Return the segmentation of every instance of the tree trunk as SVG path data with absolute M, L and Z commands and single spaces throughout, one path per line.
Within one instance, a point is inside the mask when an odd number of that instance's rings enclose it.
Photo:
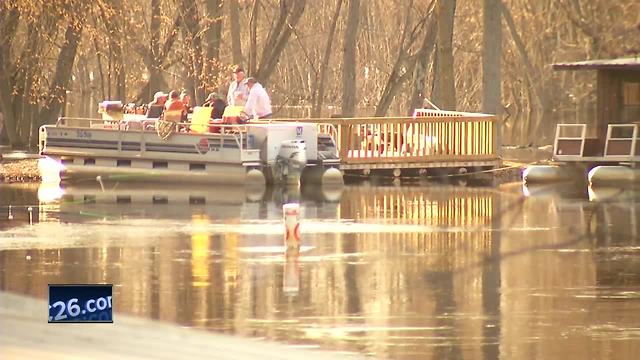
M 428 65 L 431 60 L 431 55 L 434 49 L 436 41 L 437 33 L 436 21 L 435 17 L 431 14 L 424 25 L 426 29 L 422 45 L 418 55 L 418 60 L 414 69 L 413 76 L 413 85 L 410 103 L 409 104 L 409 114 L 412 114 L 414 109 L 422 108 L 423 106 L 425 95 L 425 89 Z
M 25 146 L 25 139 L 18 133 L 19 118 L 15 116 L 12 99 L 14 98 L 14 67 L 11 62 L 12 44 L 20 19 L 20 13 L 14 8 L 8 10 L 6 2 L 0 2 L 0 111 L 3 115 L 4 125 L 9 143 L 12 148 L 21 148 Z
M 254 75 L 257 70 L 257 26 L 259 15 L 259 0 L 254 0 L 254 1 L 251 13 L 249 26 L 250 28 L 250 38 L 249 61 L 249 74 Z
M 230 24 L 231 40 L 232 56 L 232 60 L 234 64 L 241 64 L 243 60 L 241 39 L 240 22 L 238 4 L 238 0 L 226 0 L 229 5 L 229 16 Z
M 343 0 L 338 0 L 330 25 L 329 32 L 319 72 L 318 86 L 316 88 L 316 94 L 314 94 L 314 105 L 312 117 L 317 117 L 321 116 L 321 109 L 324 101 L 325 81 L 327 76 L 327 72 L 330 61 L 332 47 L 337 25 L 337 23 L 343 2 Z
M 403 29 L 400 37 L 398 49 L 395 61 L 386 83 L 383 89 L 380 99 L 377 104 L 374 116 L 378 117 L 385 116 L 396 94 L 402 86 L 409 78 L 410 67 L 412 69 L 416 61 L 412 61 L 411 65 L 407 64 L 407 59 L 409 56 L 407 48 L 412 45 L 412 37 L 407 46 L 406 42 L 411 22 L 412 14 L 413 1 L 409 1 L 406 6 Z
M 279 16 L 269 34 L 266 41 L 261 58 L 259 67 L 256 72 L 256 76 L 263 84 L 267 83 L 269 78 L 274 71 L 282 53 L 294 29 L 297 25 L 304 12 L 306 5 L 306 0 L 281 0 L 281 10 Z
M 38 130 L 41 125 L 54 123 L 60 112 L 71 75 L 74 62 L 81 35 L 83 17 L 72 17 L 72 22 L 67 27 L 65 35 L 65 40 L 60 51 L 57 61 L 56 68 L 45 105 L 42 108 L 36 121 L 36 126 L 33 127 L 32 135 L 30 143 L 32 146 L 36 145 L 38 137 Z
M 520 137 L 522 139 L 523 135 L 527 136 L 527 142 L 537 131 L 537 125 L 544 116 L 544 114 L 550 111 L 548 104 L 549 100 L 544 85 L 541 81 L 533 64 L 528 53 L 524 42 L 517 30 L 515 22 L 509 9 L 505 4 L 500 1 L 503 16 L 515 45 L 525 67 L 527 81 L 533 94 L 532 98 L 529 102 L 529 117 L 525 127 L 524 127 Z M 538 120 L 535 120 L 537 114 Z
M 148 63 L 149 79 L 147 91 L 142 95 L 148 99 L 152 99 L 155 92 L 159 91 L 161 86 L 165 83 L 161 71 L 161 66 L 162 60 L 160 50 L 160 32 L 161 20 L 160 16 L 161 12 L 161 0 L 151 0 L 151 10 L 150 31 L 151 35 L 150 48 L 150 53 L 147 55 L 149 59 Z
M 356 68 L 357 40 L 359 21 L 360 0 L 349 0 L 349 5 L 347 22 L 345 32 L 343 55 L 343 78 L 342 107 L 342 116 L 347 117 L 351 117 L 355 116 L 356 104 Z
M 195 94 L 194 100 L 196 104 L 204 103 L 205 95 L 204 83 L 200 80 L 203 73 L 203 60 L 202 62 L 203 53 L 201 37 L 199 34 L 200 31 L 198 9 L 195 0 L 182 0 L 183 22 L 185 26 L 184 30 L 187 35 L 187 45 L 190 45 L 189 58 L 189 75 L 190 83 L 187 88 L 193 87 Z
M 439 78 L 438 97 L 441 109 L 452 110 L 456 110 L 456 100 L 452 42 L 453 38 L 454 19 L 456 2 L 455 0 L 439 0 L 436 6 L 436 12 L 438 20 L 437 50 L 438 52 L 438 74 Z
M 486 113 L 500 115 L 502 107 L 501 90 L 501 65 L 502 43 L 501 18 L 501 0 L 483 0 L 483 54 L 482 58 L 483 74 L 482 82 L 483 90 L 482 111 Z
M 124 58 L 124 34 L 125 30 L 124 25 L 124 15 L 122 12 L 123 7 L 122 0 L 112 0 L 115 12 L 110 22 L 113 29 L 110 31 L 111 35 L 109 40 L 113 45 L 113 49 L 115 80 L 115 98 L 124 102 L 126 102 L 126 68 Z
M 482 81 L 482 112 L 496 115 L 494 127 L 496 144 L 497 149 L 501 154 L 503 128 L 501 118 L 502 111 L 501 76 L 502 39 L 501 16 L 501 0 L 483 0 L 483 28 Z
M 122 9 L 122 0 L 110 0 L 106 3 L 111 9 L 105 9 L 102 3 L 98 2 L 100 6 L 100 14 L 103 22 L 108 32 L 109 47 L 111 52 L 109 66 L 110 64 L 109 78 L 111 78 L 111 70 L 113 70 L 115 81 L 115 99 L 126 102 L 126 68 L 124 62 L 124 57 L 123 42 L 125 30 Z M 111 98 L 111 81 L 109 81 L 108 88 L 109 98 Z
M 32 87 L 34 79 L 39 69 L 37 56 L 40 52 L 42 40 L 40 34 L 45 30 L 41 27 L 46 21 L 43 13 L 37 20 L 28 24 L 29 28 L 26 43 L 31 46 L 25 46 L 16 65 L 16 69 L 13 79 L 13 95 L 11 96 L 13 107 L 13 118 L 16 119 L 15 127 L 18 135 L 22 138 L 28 138 L 30 135 L 32 124 L 29 120 L 31 119 L 31 113 L 34 101 L 32 98 Z
M 221 37 L 223 16 L 222 5 L 222 0 L 206 0 L 206 6 L 207 18 L 214 23 L 209 24 L 205 32 L 207 58 L 210 60 L 213 59 L 219 59 Z M 209 72 L 211 69 L 207 69 Z
M 160 47 L 159 34 L 157 38 L 152 38 L 150 50 L 140 44 L 134 48 L 141 55 L 149 73 L 149 78 L 141 88 L 133 101 L 137 102 L 141 99 L 152 99 L 155 92 L 167 88 L 166 83 L 162 71 L 164 67 L 168 66 L 165 61 L 175 42 L 180 26 L 182 16 L 179 13 L 175 18 L 172 25 L 171 30 L 167 36 L 161 50 Z M 159 23 L 154 25 L 154 21 L 152 21 L 152 26 L 159 26 Z M 151 0 L 155 2 L 156 0 Z

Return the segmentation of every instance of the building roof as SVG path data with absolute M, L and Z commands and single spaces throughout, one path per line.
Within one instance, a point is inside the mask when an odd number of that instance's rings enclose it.
M 590 60 L 575 62 L 557 63 L 553 64 L 553 69 L 556 70 L 640 70 L 640 55 L 635 57 L 612 59 L 594 60 Z

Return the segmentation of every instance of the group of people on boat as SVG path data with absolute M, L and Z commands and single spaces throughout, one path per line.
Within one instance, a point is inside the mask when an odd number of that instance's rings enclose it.
M 230 85 L 227 93 L 226 100 L 214 92 L 210 93 L 202 105 L 204 107 L 212 107 L 211 119 L 221 119 L 227 106 L 241 107 L 240 116 L 242 122 L 246 122 L 252 119 L 262 119 L 271 117 L 272 113 L 271 102 L 268 93 L 260 83 L 253 77 L 246 78 L 244 70 L 241 66 L 235 66 L 233 73 L 233 80 Z M 152 101 L 147 105 L 146 118 L 160 118 L 165 112 L 172 111 L 182 111 L 182 121 L 187 121 L 189 113 L 193 113 L 193 106 L 189 96 L 186 91 L 179 92 L 175 90 L 171 90 L 168 94 L 161 91 L 156 92 Z
M 270 99 L 264 87 L 253 77 L 246 78 L 244 70 L 241 66 L 236 66 L 233 73 L 234 81 L 230 84 L 227 96 L 227 104 L 231 106 L 243 106 L 243 113 L 246 118 L 256 118 L 260 119 L 272 117 L 272 111 Z

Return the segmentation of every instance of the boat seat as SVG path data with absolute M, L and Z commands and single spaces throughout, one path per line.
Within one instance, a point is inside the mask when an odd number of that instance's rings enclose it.
M 153 105 L 148 108 L 146 115 L 147 118 L 159 118 L 161 115 L 164 109 L 164 106 L 160 105 Z
M 163 119 L 164 121 L 175 122 L 181 122 L 182 120 L 182 114 L 183 114 L 182 110 L 168 110 L 164 112 L 164 116 Z
M 209 131 L 209 123 L 211 119 L 211 115 L 214 107 L 195 107 L 193 111 L 193 116 L 191 120 L 190 129 L 190 133 L 205 133 Z

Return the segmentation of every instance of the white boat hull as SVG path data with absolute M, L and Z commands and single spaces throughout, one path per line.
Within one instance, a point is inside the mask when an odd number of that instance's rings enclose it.
M 273 174 L 277 152 L 273 151 L 274 143 L 284 138 L 302 139 L 307 143 L 317 141 L 316 124 L 300 123 L 267 125 L 262 124 L 231 128 L 225 133 L 206 133 L 202 134 L 186 133 L 174 133 L 166 140 L 160 139 L 156 132 L 139 130 L 134 131 L 105 128 L 103 122 L 93 119 L 94 124 L 89 127 L 73 127 L 61 125 L 40 127 L 40 153 L 46 157 L 40 170 L 44 178 L 52 178 L 56 176 L 65 181 L 80 179 L 96 180 L 99 176 L 104 180 L 134 181 L 184 182 L 262 185 L 273 182 Z M 313 142 L 313 146 L 307 147 L 302 167 L 311 166 L 327 169 L 338 167 L 337 159 L 327 160 L 318 160 L 317 144 Z M 45 172 L 55 174 L 45 176 Z

